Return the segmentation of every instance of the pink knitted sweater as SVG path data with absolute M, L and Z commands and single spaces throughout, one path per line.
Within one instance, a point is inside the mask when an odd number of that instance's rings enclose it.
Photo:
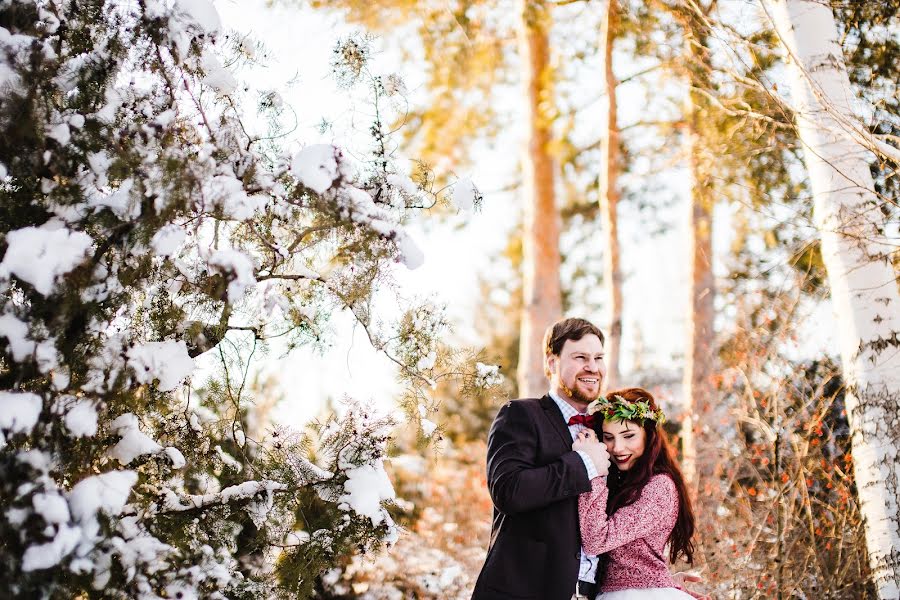
M 580 526 L 583 548 L 589 554 L 608 553 L 607 569 L 599 590 L 605 592 L 627 589 L 679 587 L 674 581 L 669 572 L 664 548 L 676 522 L 679 502 L 676 487 L 671 478 L 663 474 L 653 475 L 644 487 L 638 500 L 632 504 L 618 509 L 611 517 L 607 517 L 606 510 L 609 491 L 602 476 L 592 479 L 592 491 L 581 494 L 579 501 Z

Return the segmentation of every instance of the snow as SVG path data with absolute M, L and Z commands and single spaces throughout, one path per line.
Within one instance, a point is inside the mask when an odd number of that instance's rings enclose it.
M 87 523 L 95 519 L 97 513 L 101 511 L 108 515 L 118 515 L 123 509 L 134 485 L 137 481 L 137 474 L 133 471 L 125 470 L 107 472 L 84 479 L 74 486 L 69 495 L 69 504 L 73 517 L 80 523 Z
M 35 512 L 42 516 L 45 522 L 53 524 L 59 524 L 66 523 L 70 520 L 70 516 L 68 504 L 62 496 L 56 493 L 37 493 L 32 498 L 32 502 Z
M 58 391 L 67 388 L 71 380 L 70 374 L 67 368 L 54 370 L 51 374 L 51 382 L 53 389 Z
M 284 539 L 284 545 L 302 545 L 308 543 L 311 538 L 309 532 L 302 530 L 295 530 L 285 534 Z
M 220 445 L 216 445 L 214 449 L 219 457 L 223 464 L 237 472 L 241 472 L 243 469 L 243 465 L 232 456 L 223 450 Z
M 419 190 L 413 181 L 409 177 L 396 174 L 388 174 L 386 179 L 388 184 L 400 190 L 410 196 L 416 196 Z
M 8 341 L 11 354 L 14 361 L 20 362 L 34 353 L 36 345 L 34 341 L 27 339 L 28 327 L 26 323 L 20 320 L 11 314 L 7 313 L 0 316 L 0 337 L 6 337 Z
M 50 568 L 56 565 L 75 548 L 82 538 L 82 531 L 80 527 L 63 524 L 51 542 L 29 546 L 24 553 L 22 565 L 22 570 L 26 572 Z
M 138 457 L 147 454 L 155 454 L 164 450 L 156 441 L 140 431 L 138 417 L 132 413 L 126 413 L 116 418 L 110 425 L 111 433 L 121 436 L 121 440 L 112 448 L 108 451 L 108 455 L 123 464 L 128 464 Z
M 98 416 L 94 404 L 86 400 L 79 400 L 67 411 L 63 419 L 66 428 L 73 437 L 83 437 L 95 435 L 97 431 L 97 420 Z
M 341 570 L 338 568 L 332 568 L 324 573 L 321 578 L 324 584 L 328 586 L 334 586 L 339 580 L 341 576 Z
M 106 186 L 109 181 L 107 175 L 110 165 L 112 165 L 112 157 L 107 153 L 102 150 L 99 152 L 93 152 L 87 156 L 88 162 L 95 179 L 94 183 L 98 188 Z
M 54 125 L 48 125 L 47 130 L 47 136 L 57 141 L 60 145 L 64 146 L 68 144 L 71 138 L 71 135 L 69 127 L 66 123 L 61 123 Z
M 421 357 L 417 362 L 416 366 L 418 370 L 427 370 L 431 369 L 435 366 L 437 354 L 433 351 L 431 351 L 426 355 Z
M 460 209 L 466 211 L 471 211 L 475 204 L 478 192 L 473 183 L 470 179 L 464 178 L 457 181 L 454 187 L 452 198 L 452 202 Z
M 76 268 L 88 254 L 92 245 L 91 237 L 80 231 L 73 232 L 63 227 L 55 230 L 32 227 L 26 227 L 8 232 L 6 239 L 8 246 L 0 266 L 0 279 L 7 278 L 11 275 L 31 284 L 39 294 L 47 296 L 52 293 L 56 280 Z
M 179 469 L 183 468 L 186 464 L 185 458 L 181 452 L 176 448 L 171 446 L 164 448 L 164 452 L 171 462 L 174 469 Z
M 14 70 L 0 57 L 0 91 L 7 87 L 11 88 L 16 86 L 18 82 L 18 76 Z
M 130 178 L 123 181 L 115 191 L 107 196 L 103 196 L 91 199 L 90 204 L 95 207 L 104 208 L 108 208 L 117 216 L 122 219 L 130 220 L 139 217 L 141 213 L 141 207 L 137 198 L 132 196 L 132 190 L 134 186 L 134 181 Z
M 31 515 L 31 511 L 25 508 L 9 508 L 5 513 L 8 522 L 15 527 L 21 526 L 27 519 Z
M 437 428 L 437 424 L 436 424 L 427 418 L 428 414 L 428 410 L 425 406 L 420 404 L 418 408 L 420 419 L 420 425 L 422 429 L 422 432 L 425 437 L 431 437 L 431 436 Z
M 370 193 L 351 185 L 341 185 L 338 191 L 337 200 L 348 212 L 353 221 L 371 228 L 383 237 L 394 241 L 400 253 L 402 262 L 410 269 L 416 269 L 424 263 L 424 254 L 406 231 L 392 221 L 392 216 L 373 201 Z M 331 189 L 342 174 L 341 151 L 331 144 L 317 144 L 306 147 L 292 158 L 291 171 L 303 185 L 319 194 Z M 388 175 L 388 183 L 415 194 L 415 186 L 411 181 L 398 175 Z
M 177 0 L 175 9 L 192 22 L 197 24 L 204 30 L 211 33 L 218 33 L 222 28 L 221 18 L 212 3 L 206 0 Z
M 13 360 L 20 363 L 27 358 L 34 357 L 42 373 L 46 373 L 57 367 L 59 361 L 55 346 L 55 339 L 51 338 L 38 343 L 27 338 L 28 330 L 28 325 L 11 314 L 7 313 L 0 316 L 0 338 L 5 337 L 8 341 Z
M 338 163 L 341 153 L 339 149 L 329 144 L 314 144 L 306 147 L 294 156 L 291 166 L 291 171 L 304 186 L 319 194 L 323 193 L 331 187 L 339 174 Z
M 238 81 L 221 63 L 211 48 L 205 49 L 201 59 L 201 67 L 203 71 L 203 82 L 211 87 L 220 95 L 228 95 L 234 93 L 238 86 Z
M 36 424 L 42 408 L 42 398 L 36 394 L 29 392 L 11 392 L 1 391 L 0 396 L 0 430 L 10 433 L 30 433 Z M 0 449 L 7 443 L 2 432 L 0 432 Z
M 382 506 L 382 501 L 395 499 L 395 491 L 383 467 L 383 463 L 379 460 L 372 464 L 364 465 L 347 470 L 346 474 L 348 478 L 344 485 L 344 494 L 338 499 L 339 507 L 345 510 L 351 510 L 359 514 L 370 518 L 375 527 L 383 523 L 393 524 L 387 512 Z
M 245 509 L 251 520 L 258 529 L 262 529 L 268 517 L 274 506 L 274 491 L 270 488 L 266 488 L 265 492 L 255 496 L 253 500 L 247 504 Z
M 423 417 L 420 421 L 421 426 L 422 430 L 422 434 L 426 437 L 431 437 L 437 428 L 437 424 L 432 421 L 428 419 Z
M 341 195 L 340 199 L 349 210 L 351 219 L 356 222 L 369 227 L 385 238 L 393 240 L 401 254 L 401 260 L 409 269 L 413 270 L 421 266 L 424 262 L 424 254 L 418 246 L 403 228 L 391 222 L 392 218 L 388 212 L 376 205 L 369 193 L 364 190 L 346 184 L 340 188 Z
M 256 283 L 255 274 L 255 266 L 250 258 L 245 254 L 239 251 L 231 249 L 222 249 L 213 253 L 208 262 L 217 271 L 231 277 L 227 288 L 228 302 L 233 303 L 241 299 L 248 287 Z
M 128 365 L 134 370 L 136 378 L 140 383 L 149 384 L 158 379 L 157 388 L 163 392 L 172 391 L 186 378 L 193 372 L 195 364 L 193 359 L 189 356 L 186 344 L 183 340 L 174 341 L 170 340 L 161 342 L 149 342 L 132 347 L 127 351 Z
M 215 175 L 205 188 L 204 195 L 210 199 L 214 206 L 219 207 L 227 217 L 237 220 L 245 220 L 251 218 L 256 212 L 264 207 L 265 200 L 262 196 L 256 195 L 251 196 L 246 193 L 243 182 L 231 173 Z
M 17 456 L 18 461 L 28 465 L 34 469 L 45 474 L 49 471 L 53 463 L 53 462 L 49 454 L 43 451 L 34 449 L 23 452 L 20 452 Z
M 198 600 L 199 596 L 196 588 L 182 582 L 177 582 L 168 585 L 165 589 L 167 598 L 177 598 L 180 600 Z
M 35 511 L 48 523 L 59 526 L 52 541 L 29 546 L 24 553 L 22 568 L 25 572 L 50 568 L 56 565 L 80 544 L 90 546 L 99 528 L 96 518 L 98 511 L 117 516 L 122 511 L 138 476 L 132 471 L 114 471 L 89 477 L 76 484 L 68 495 L 68 501 L 57 493 L 36 493 L 32 500 Z M 81 573 L 81 565 L 73 562 L 72 569 Z M 77 524 L 70 524 L 70 513 Z
M 19 84 L 19 77 L 15 70 L 15 66 L 14 62 L 11 64 L 6 62 L 7 57 L 20 60 L 24 59 L 28 48 L 36 41 L 34 37 L 28 35 L 11 33 L 8 29 L 0 26 L 0 44 L 3 48 L 5 52 L 0 53 L 0 91 L 7 87 L 11 88 Z
M 463 571 L 461 565 L 452 565 L 435 573 L 426 575 L 422 577 L 423 586 L 426 590 L 434 592 L 440 592 L 445 590 L 451 586 L 455 581 L 463 575 Z
M 186 233 L 184 229 L 172 223 L 166 225 L 156 232 L 150 242 L 152 250 L 159 256 L 168 257 L 176 254 L 186 237 Z
M 477 361 L 476 366 L 476 385 L 480 387 L 489 387 L 501 384 L 503 380 L 503 376 L 499 372 L 499 365 L 488 365 Z
M 106 89 L 105 96 L 105 103 L 95 114 L 96 118 L 100 121 L 108 124 L 112 123 L 117 112 L 124 102 L 125 99 L 121 91 L 111 86 Z
M 218 492 L 201 495 L 184 494 L 180 497 L 170 489 L 163 490 L 163 509 L 170 511 L 183 511 L 202 507 L 213 504 L 224 504 L 234 501 L 249 499 L 260 493 L 268 494 L 273 492 L 287 489 L 287 485 L 269 480 L 259 481 L 251 480 L 232 486 L 227 487 Z

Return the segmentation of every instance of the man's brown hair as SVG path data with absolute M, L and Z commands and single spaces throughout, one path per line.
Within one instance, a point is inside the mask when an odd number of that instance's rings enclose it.
M 600 339 L 601 343 L 605 343 L 604 335 L 599 328 L 587 320 L 580 318 L 567 318 L 556 322 L 546 330 L 543 343 L 544 347 L 545 358 L 551 355 L 559 356 L 564 345 L 567 340 L 577 341 L 590 334 L 596 335 Z

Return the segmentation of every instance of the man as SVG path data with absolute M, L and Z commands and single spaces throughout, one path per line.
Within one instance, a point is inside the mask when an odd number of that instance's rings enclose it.
M 545 373 L 550 379 L 550 392 L 542 398 L 511 400 L 499 410 L 489 433 L 487 459 L 487 480 L 494 507 L 491 541 L 486 560 L 475 586 L 472 600 L 502 600 L 532 598 L 543 600 L 567 600 L 584 597 L 595 600 L 598 557 L 585 554 L 581 547 L 578 517 L 578 495 L 591 489 L 590 478 L 608 473 L 609 457 L 604 444 L 582 444 L 575 439 L 585 427 L 585 412 L 588 404 L 599 396 L 605 371 L 602 331 L 586 320 L 573 318 L 561 320 L 549 328 L 544 337 Z

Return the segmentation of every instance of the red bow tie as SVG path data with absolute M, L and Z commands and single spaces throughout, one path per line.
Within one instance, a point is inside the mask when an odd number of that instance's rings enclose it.
M 583 425 L 587 427 L 593 427 L 595 422 L 595 416 L 592 414 L 579 414 L 571 417 L 568 422 L 568 425 L 571 426 L 579 424 Z

